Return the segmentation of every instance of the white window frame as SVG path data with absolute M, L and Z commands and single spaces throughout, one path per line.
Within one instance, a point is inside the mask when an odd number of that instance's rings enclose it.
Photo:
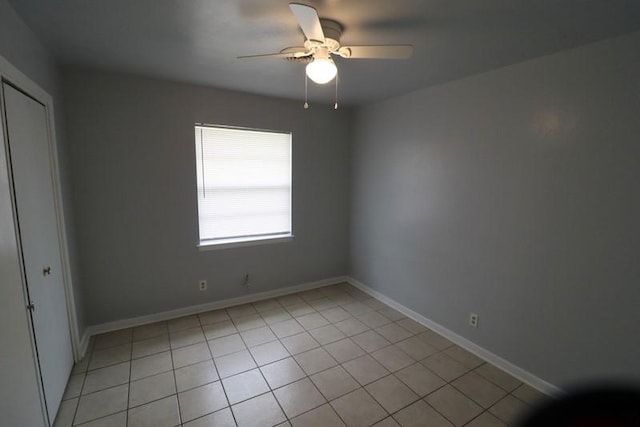
M 197 201 L 198 207 L 197 211 L 198 231 L 198 240 L 197 247 L 199 251 L 206 251 L 238 247 L 260 245 L 276 243 L 288 242 L 292 241 L 294 237 L 293 230 L 293 206 L 292 202 L 293 186 L 292 165 L 293 137 L 292 132 L 241 127 L 222 125 L 195 123 L 194 127 L 195 139 L 195 153 L 196 157 L 202 155 L 202 148 L 198 137 L 199 129 L 204 128 L 231 129 L 229 130 L 266 133 L 275 133 L 289 136 L 290 163 L 289 166 L 290 177 L 289 218 L 290 222 L 289 227 L 290 232 L 284 233 L 278 233 L 263 235 L 254 235 L 209 239 L 202 239 L 201 234 L 200 213 L 200 191 L 203 178 L 198 168 L 198 159 L 196 159 L 196 179 Z M 200 163 L 204 161 L 201 157 Z

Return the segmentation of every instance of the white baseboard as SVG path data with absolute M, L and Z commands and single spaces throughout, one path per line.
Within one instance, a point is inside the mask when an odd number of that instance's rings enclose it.
M 562 390 L 558 387 L 538 377 L 463 337 L 435 322 L 401 304 L 351 277 L 347 277 L 347 282 L 377 299 L 392 307 L 406 316 L 429 328 L 443 336 L 459 346 L 508 373 L 514 377 L 545 394 L 552 396 L 562 394 Z
M 347 282 L 347 276 L 339 276 L 331 278 L 284 288 L 277 289 L 245 295 L 238 297 L 196 305 L 143 316 L 114 321 L 96 325 L 90 326 L 85 330 L 80 347 L 82 357 L 87 349 L 90 337 L 94 335 L 156 322 L 199 313 L 257 301 L 303 291 L 340 283 Z

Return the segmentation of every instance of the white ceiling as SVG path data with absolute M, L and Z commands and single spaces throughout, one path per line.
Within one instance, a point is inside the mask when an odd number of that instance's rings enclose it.
M 240 60 L 235 56 L 277 52 L 285 47 L 301 45 L 304 38 L 285 0 L 9 0 L 13 6 L 62 63 L 140 74 L 205 85 L 302 100 L 304 92 L 304 66 L 280 59 Z M 640 0 L 305 0 L 297 0 L 316 8 L 320 16 L 337 20 L 344 26 L 342 44 L 413 44 L 415 48 L 412 59 L 405 61 L 336 59 L 340 75 L 340 100 L 342 104 L 360 105 L 580 45 L 640 30 Z M 310 101 L 331 102 L 335 89 L 333 85 L 321 86 L 309 83 Z

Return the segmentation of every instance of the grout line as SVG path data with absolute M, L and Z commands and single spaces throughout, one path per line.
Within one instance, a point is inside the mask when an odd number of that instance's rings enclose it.
M 232 406 L 229 400 L 227 392 L 223 382 L 212 352 L 211 347 L 208 340 L 206 340 L 206 334 L 205 337 L 205 342 L 211 358 L 217 377 L 226 399 L 228 405 L 226 408 L 228 408 L 231 414 L 233 419 L 236 426 L 238 425 L 234 411 L 232 410 Z M 228 311 L 225 309 L 221 309 L 223 310 L 229 315 Z M 202 331 L 204 335 L 204 329 L 201 324 Z M 199 315 L 197 320 L 200 321 Z M 225 409 L 223 407 L 219 410 Z M 209 415 L 210 414 L 206 414 L 202 416 Z
M 173 357 L 173 350 L 171 344 L 171 339 L 169 331 L 169 326 L 167 321 L 166 327 L 167 331 L 167 337 L 169 344 L 169 354 L 171 361 L 172 372 L 174 381 L 175 393 L 176 401 L 178 409 L 178 413 L 179 425 L 182 425 L 182 418 L 180 401 L 179 392 L 178 388 L 176 375 L 175 371 L 176 371 L 174 362 Z

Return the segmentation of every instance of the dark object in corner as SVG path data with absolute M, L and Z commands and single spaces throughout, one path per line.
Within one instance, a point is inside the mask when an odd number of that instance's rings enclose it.
M 573 392 L 554 400 L 549 401 L 538 408 L 522 421 L 519 427 L 640 427 L 640 389 L 627 386 L 613 386 L 609 385 L 589 388 Z

